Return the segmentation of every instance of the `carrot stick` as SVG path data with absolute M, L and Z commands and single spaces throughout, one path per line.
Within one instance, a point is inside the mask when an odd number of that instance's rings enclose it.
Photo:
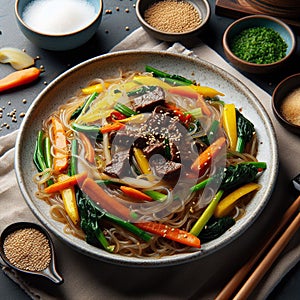
M 210 166 L 211 160 L 217 156 L 225 145 L 226 141 L 225 137 L 221 137 L 218 139 L 202 152 L 196 159 L 191 166 L 191 170 L 195 172 L 203 174 L 208 167 Z
M 105 210 L 110 213 L 114 214 L 121 218 L 125 220 L 129 220 L 133 219 L 134 215 L 132 211 L 114 198 L 105 192 L 94 180 L 90 178 L 86 178 L 83 183 L 81 187 L 82 191 L 88 195 L 91 199 Z
M 117 122 L 113 122 L 115 123 L 110 123 L 102 126 L 100 129 L 100 130 L 102 134 L 111 132 L 112 131 L 119 130 L 125 126 L 124 124 Z
M 200 239 L 186 231 L 176 228 L 171 227 L 167 225 L 153 222 L 139 222 L 134 224 L 141 229 L 142 229 L 149 232 L 169 239 L 180 243 L 189 246 L 193 247 L 200 248 Z
M 78 132 L 78 134 L 83 144 L 85 151 L 85 157 L 88 162 L 93 163 L 95 162 L 95 152 L 90 140 L 84 133 L 80 132 Z
M 69 177 L 67 179 L 60 181 L 57 182 L 49 186 L 44 189 L 44 192 L 50 194 L 64 190 L 78 184 L 79 185 L 81 185 L 83 181 L 87 178 L 87 172 L 83 172 Z
M 134 188 L 126 186 L 120 186 L 120 188 L 124 194 L 125 194 L 133 198 L 146 201 L 152 201 L 153 199 L 151 197 L 144 193 Z
M 32 82 L 38 78 L 41 72 L 41 70 L 35 67 L 30 68 L 13 72 L 8 75 L 0 80 L 0 92 L 4 91 L 23 85 L 27 84 Z
M 53 167 L 56 172 L 60 172 L 66 170 L 68 166 L 68 155 L 66 154 L 67 150 L 67 141 L 65 131 L 62 124 L 57 118 L 53 117 L 52 118 L 53 133 L 54 139 L 54 150 Z

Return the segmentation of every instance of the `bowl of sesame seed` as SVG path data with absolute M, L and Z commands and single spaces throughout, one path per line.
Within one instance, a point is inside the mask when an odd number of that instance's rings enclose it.
M 156 39 L 171 42 L 182 41 L 190 38 L 199 35 L 209 20 L 211 11 L 208 1 L 204 0 L 199 1 L 191 0 L 137 0 L 136 5 L 136 15 L 143 29 Z

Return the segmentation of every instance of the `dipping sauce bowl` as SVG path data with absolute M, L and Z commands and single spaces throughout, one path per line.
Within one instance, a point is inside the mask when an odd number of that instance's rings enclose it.
M 10 267 L 18 271 L 29 274 L 39 275 L 49 279 L 56 284 L 60 284 L 63 282 L 63 278 L 58 273 L 55 266 L 55 260 L 54 247 L 50 236 L 46 230 L 41 226 L 37 224 L 28 222 L 19 222 L 9 225 L 2 233 L 0 239 L 0 254 L 4 262 Z
M 95 9 L 95 14 L 93 18 L 82 27 L 78 29 L 78 28 L 68 32 L 60 33 L 43 32 L 42 30 L 34 28 L 28 25 L 24 20 L 24 10 L 28 8 L 28 4 L 32 5 L 33 2 L 39 0 L 16 0 L 15 5 L 15 13 L 18 25 L 23 34 L 33 43 L 39 47 L 44 49 L 56 51 L 64 51 L 73 49 L 78 47 L 82 45 L 88 41 L 96 32 L 98 28 L 102 18 L 103 8 L 103 0 L 85 0 L 88 5 L 92 5 Z M 65 22 L 66 17 L 63 17 L 57 13 L 57 17 L 55 19 L 56 22 Z M 63 2 L 59 9 L 59 10 L 68 9 L 63 7 Z M 76 17 L 80 19 L 80 15 Z M 65 13 L 68 14 L 67 10 Z M 60 20 L 63 18 L 64 20 Z

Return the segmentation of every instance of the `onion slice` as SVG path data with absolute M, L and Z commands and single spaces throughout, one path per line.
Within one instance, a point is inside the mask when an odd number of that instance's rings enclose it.
M 21 70 L 29 67 L 34 65 L 35 64 L 35 60 L 29 55 L 23 51 L 17 48 L 7 47 L 5 47 L 0 49 L 0 62 L 3 63 L 9 63 L 16 70 Z

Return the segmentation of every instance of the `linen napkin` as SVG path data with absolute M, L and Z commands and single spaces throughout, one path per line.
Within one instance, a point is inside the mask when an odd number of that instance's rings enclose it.
M 57 259 L 57 269 L 64 279 L 64 283 L 58 287 L 46 279 L 19 274 L 17 279 L 32 299 L 68 299 L 72 300 L 83 299 L 203 299 L 213 299 L 233 275 L 262 244 L 266 233 L 275 226 L 274 220 L 275 216 L 280 216 L 293 199 L 290 181 L 300 170 L 299 160 L 292 159 L 298 156 L 300 143 L 299 138 L 281 127 L 274 118 L 271 109 L 270 96 L 233 68 L 219 55 L 199 40 L 196 46 L 189 50 L 179 43 L 172 44 L 162 43 L 150 37 L 142 28 L 138 28 L 111 51 L 118 51 L 132 49 L 152 49 L 178 52 L 187 55 L 193 55 L 219 66 L 233 75 L 246 85 L 258 98 L 269 114 L 274 125 L 278 140 L 281 166 L 278 181 L 273 195 L 258 220 L 241 236 L 231 243 L 220 250 L 197 261 L 177 266 L 154 268 L 134 268 L 109 264 L 105 262 L 95 260 L 78 253 L 53 236 Z M 11 223 L 19 221 L 27 221 L 38 222 L 25 203 L 18 188 L 14 172 L 14 145 L 17 131 L 0 138 L 0 232 Z M 299 231 L 253 293 L 250 299 L 266 299 L 270 293 L 287 272 L 300 260 L 300 238 Z M 15 276 L 6 267 L 5 272 L 11 276 Z

